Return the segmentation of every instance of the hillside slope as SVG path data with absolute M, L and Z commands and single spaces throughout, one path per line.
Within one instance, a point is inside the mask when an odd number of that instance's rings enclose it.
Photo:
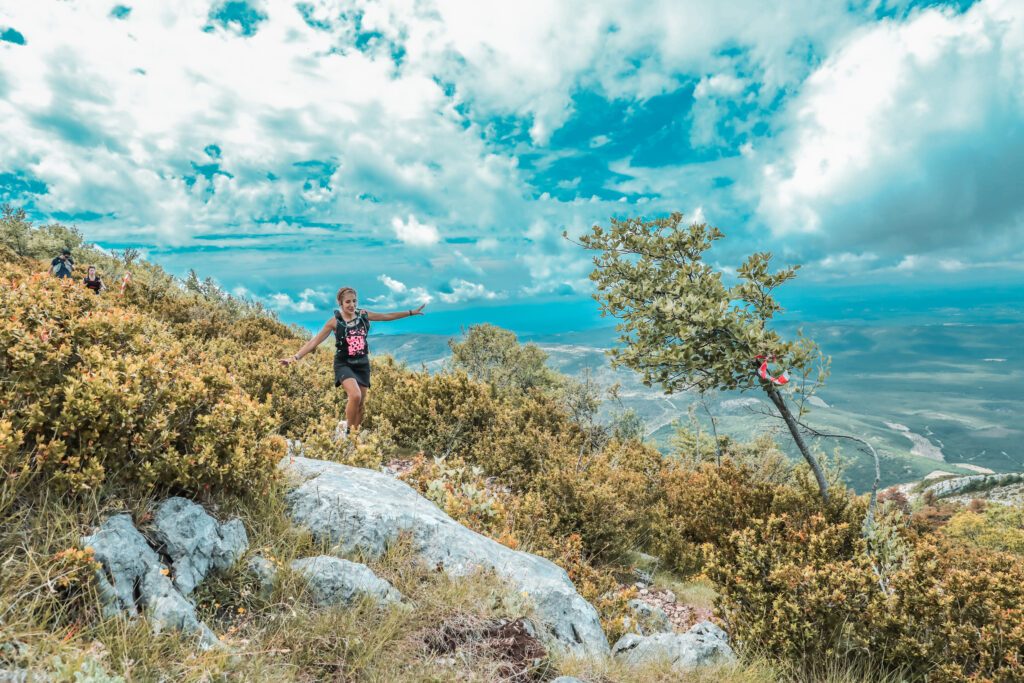
M 276 467 L 296 438 L 309 458 L 395 473 L 456 522 L 512 550 L 526 550 L 559 566 L 592 606 L 610 643 L 629 633 L 629 657 L 646 651 L 652 594 L 695 601 L 699 585 L 740 657 L 738 666 L 692 675 L 693 680 L 1017 680 L 1024 676 L 1024 571 L 1016 512 L 890 499 L 867 522 L 868 501 L 842 485 L 835 471 L 827 505 L 805 468 L 789 462 L 769 439 L 713 445 L 691 433 L 666 454 L 603 419 L 590 393 L 562 376 L 526 390 L 479 381 L 470 367 L 427 373 L 377 355 L 364 430 L 339 441 L 340 393 L 331 386 L 330 354 L 321 352 L 296 366 L 282 367 L 276 359 L 293 352 L 304 337 L 251 304 L 233 299 L 197 276 L 178 282 L 153 264 L 131 262 L 135 278 L 122 297 L 115 289 L 97 296 L 74 281 L 55 279 L 40 258 L 74 235 L 65 229 L 15 225 L 5 213 L 0 292 L 0 446 L 0 669 L 42 665 L 60 681 L 98 667 L 127 680 L 241 678 L 269 680 L 546 680 L 562 672 L 593 681 L 680 680 L 670 665 L 549 657 L 510 671 L 503 646 L 474 646 L 495 622 L 522 616 L 518 589 L 487 573 L 455 579 L 416 559 L 422 553 L 400 535 L 367 567 L 415 605 L 412 612 L 362 604 L 324 608 L 302 578 L 309 566 L 347 567 L 339 538 L 306 530 L 288 514 L 291 486 Z M 248 537 L 247 551 L 205 579 L 185 601 L 225 648 L 200 649 L 190 636 L 101 609 L 104 580 L 99 551 L 82 541 L 114 518 L 145 532 L 140 539 L 167 566 L 177 551 L 154 535 L 168 500 L 194 501 L 220 521 L 237 516 Z M 72 243 L 82 261 L 96 261 L 108 277 L 130 266 L 127 256 L 108 256 L 79 242 Z M 156 603 L 173 595 L 158 565 L 140 574 Z M 283 577 L 269 592 L 246 568 L 259 557 Z

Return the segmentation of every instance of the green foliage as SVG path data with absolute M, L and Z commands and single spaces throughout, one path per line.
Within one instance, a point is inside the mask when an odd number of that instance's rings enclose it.
M 0 286 L 0 411 L 0 451 L 5 471 L 19 477 L 45 477 L 56 489 L 79 492 L 107 484 L 141 483 L 194 490 L 214 486 L 243 491 L 268 480 L 283 452 L 283 442 L 271 438 L 273 425 L 266 410 L 243 391 L 222 365 L 194 349 L 187 348 L 151 319 L 97 297 L 74 282 L 14 270 Z
M 682 227 L 683 215 L 676 213 L 669 217 L 648 221 L 638 219 L 612 220 L 608 229 L 597 226 L 581 239 L 583 246 L 599 251 L 591 277 L 596 284 L 603 313 L 623 320 L 619 327 L 623 347 L 613 350 L 612 361 L 640 372 L 646 385 L 659 384 L 670 393 L 682 390 L 747 389 L 760 387 L 755 371 L 759 354 L 774 357 L 779 365 L 798 372 L 810 368 L 816 350 L 811 340 L 785 341 L 767 325 L 781 309 L 771 292 L 796 276 L 796 266 L 769 273 L 770 253 L 753 253 L 737 270 L 740 282 L 731 288 L 722 283 L 722 274 L 704 260 L 704 252 L 725 235 L 720 230 L 702 223 Z
M 859 533 L 860 504 L 831 515 L 809 514 L 797 507 L 756 520 L 709 549 L 709 575 L 719 588 L 718 606 L 731 634 L 744 649 L 759 651 L 807 673 L 822 661 L 868 662 L 889 671 L 899 671 L 915 680 L 954 681 L 1017 681 L 1024 675 L 1024 569 L 1016 556 L 955 547 L 931 536 L 913 536 L 898 512 L 878 518 L 887 551 L 870 553 Z
M 747 528 L 734 532 L 722 543 L 711 549 L 708 574 L 719 588 L 721 609 L 731 635 L 744 646 L 766 651 L 774 657 L 809 668 L 815 661 L 836 657 L 848 636 L 847 629 L 852 622 L 862 620 L 876 587 L 866 554 L 856 552 L 860 543 L 858 521 L 830 525 L 822 515 L 799 516 L 781 514 L 751 521 Z
M 49 260 L 57 256 L 63 248 L 75 250 L 82 246 L 83 238 L 77 229 L 56 224 L 40 229 L 35 228 L 28 220 L 24 209 L 17 209 L 5 204 L 0 209 L 0 242 L 10 248 L 19 256 L 43 260 L 48 264 Z
M 373 399 L 366 404 L 365 423 L 368 429 L 391 428 L 397 445 L 440 457 L 463 456 L 476 448 L 495 420 L 497 403 L 488 386 L 474 381 L 463 371 L 446 372 L 433 375 L 414 372 L 385 357 L 375 359 L 373 367 Z
M 1011 553 L 1024 556 L 1024 508 L 1017 506 L 989 504 L 981 511 L 964 510 L 956 513 L 942 529 L 944 535 L 955 541 L 977 549 L 992 550 Z
M 823 382 L 829 365 L 813 341 L 801 335 L 794 341 L 785 341 L 768 325 L 782 308 L 772 296 L 774 290 L 795 277 L 798 265 L 770 273 L 770 252 L 752 253 L 737 270 L 738 283 L 728 288 L 722 281 L 722 274 L 704 260 L 704 255 L 724 233 L 701 222 L 682 228 L 683 214 L 673 213 L 669 218 L 612 220 L 608 230 L 598 225 L 580 239 L 584 247 L 598 251 L 590 278 L 596 283 L 603 314 L 618 318 L 621 346 L 610 351 L 613 365 L 623 365 L 641 373 L 645 385 L 659 384 L 668 392 L 764 389 L 783 418 L 801 454 L 814 472 L 822 498 L 827 501 L 829 487 L 816 457 L 806 445 L 796 420 L 805 408 L 802 401 L 794 418 L 783 394 L 774 384 L 760 379 L 756 371 L 763 357 L 803 378 L 802 391 L 808 390 L 806 379 L 816 374 L 809 390 Z
M 863 622 L 859 623 L 857 639 L 861 646 L 884 655 L 885 661 L 938 681 L 994 681 L 1006 683 L 1024 680 L 1024 572 L 1018 556 L 999 553 L 983 553 L 926 537 L 915 545 L 904 567 L 891 576 L 887 593 L 876 593 Z
M 523 392 L 535 389 L 546 390 L 556 388 L 561 384 L 561 377 L 546 365 L 547 354 L 533 343 L 520 344 L 513 332 L 488 324 L 480 324 L 469 327 L 462 341 L 450 340 L 449 345 L 452 352 L 452 367 L 464 371 L 473 379 L 490 385 L 498 391 Z

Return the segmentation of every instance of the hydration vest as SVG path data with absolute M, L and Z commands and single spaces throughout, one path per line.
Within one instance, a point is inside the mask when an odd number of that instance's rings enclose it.
M 342 316 L 340 310 L 335 310 L 335 316 L 337 320 L 335 331 L 336 339 L 336 355 L 341 359 L 353 362 L 368 362 L 368 351 L 367 336 L 369 332 L 370 325 L 366 311 L 357 309 L 355 318 L 350 321 L 345 321 Z

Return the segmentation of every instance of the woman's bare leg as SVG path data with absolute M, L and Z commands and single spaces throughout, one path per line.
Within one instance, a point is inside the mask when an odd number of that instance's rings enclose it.
M 359 402 L 357 421 L 354 423 L 355 429 L 361 426 L 363 420 L 365 404 L 368 396 L 369 388 L 361 385 L 359 387 L 361 391 L 361 398 Z
M 342 385 L 346 392 L 347 396 L 347 401 L 345 411 L 346 420 L 350 429 L 357 428 L 361 419 L 362 393 L 362 387 L 359 386 L 356 380 L 352 378 L 348 378 L 343 381 Z

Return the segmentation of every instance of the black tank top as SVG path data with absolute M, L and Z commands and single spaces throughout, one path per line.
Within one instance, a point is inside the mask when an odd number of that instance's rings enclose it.
M 369 363 L 367 337 L 370 325 L 366 311 L 357 309 L 355 318 L 350 321 L 344 321 L 340 311 L 336 309 L 335 316 L 337 321 L 335 330 L 336 340 L 336 360 L 345 362 L 351 365 L 364 365 Z

